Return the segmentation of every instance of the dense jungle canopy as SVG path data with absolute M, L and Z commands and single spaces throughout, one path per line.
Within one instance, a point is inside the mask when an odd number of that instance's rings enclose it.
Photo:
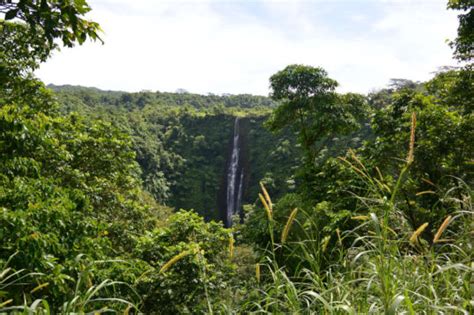
M 425 83 L 395 78 L 385 88 L 365 95 L 337 92 L 338 82 L 319 66 L 291 64 L 269 77 L 271 93 L 268 97 L 248 95 L 201 95 L 180 91 L 176 93 L 147 91 L 133 93 L 67 85 L 46 85 L 34 76 L 34 71 L 60 46 L 71 47 L 89 40 L 102 41 L 99 25 L 84 18 L 91 9 L 85 0 L 0 1 L 0 115 L 0 313 L 40 314 L 120 312 L 125 313 L 322 313 L 327 314 L 386 313 L 440 313 L 471 314 L 474 310 L 473 287 L 473 222 L 474 143 L 473 4 L 471 0 L 448 0 L 447 8 L 459 12 L 458 36 L 449 43 L 460 67 L 443 68 Z

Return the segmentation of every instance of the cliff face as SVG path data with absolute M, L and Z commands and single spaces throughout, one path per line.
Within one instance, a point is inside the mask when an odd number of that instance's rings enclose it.
M 174 180 L 174 184 L 171 188 L 171 196 L 168 204 L 178 209 L 193 209 L 204 216 L 206 220 L 222 221 L 226 226 L 230 226 L 229 211 L 229 200 L 234 200 L 233 212 L 243 218 L 242 205 L 255 202 L 258 196 L 260 180 L 265 180 L 273 197 L 277 198 L 290 189 L 286 180 L 293 174 L 297 161 L 291 133 L 275 135 L 264 128 L 263 124 L 267 116 L 246 116 L 238 118 L 238 139 L 235 143 L 236 120 L 235 116 L 224 114 L 180 118 L 180 133 L 172 149 L 184 159 L 184 163 Z M 238 159 L 235 171 L 232 197 L 228 193 L 231 179 L 230 172 L 232 160 L 232 155 L 236 145 L 238 149 Z

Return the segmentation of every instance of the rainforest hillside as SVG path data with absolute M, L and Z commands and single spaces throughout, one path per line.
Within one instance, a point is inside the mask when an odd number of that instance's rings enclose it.
M 235 118 L 241 116 L 243 124 L 241 131 L 243 135 L 242 154 L 245 160 L 245 182 L 243 196 L 243 203 L 253 203 L 258 193 L 258 182 L 263 180 L 276 188 L 275 194 L 281 195 L 295 187 L 291 178 L 299 159 L 298 150 L 295 146 L 295 134 L 289 130 L 275 135 L 263 126 L 276 103 L 267 97 L 244 95 L 205 96 L 187 93 L 172 93 L 148 92 L 132 93 L 103 91 L 93 88 L 66 86 L 48 86 L 54 91 L 61 110 L 66 113 L 74 112 L 111 122 L 121 130 L 131 135 L 137 161 L 140 166 L 144 188 L 154 196 L 160 203 L 169 205 L 177 209 L 194 209 L 207 219 L 222 220 L 222 214 L 218 210 L 227 206 L 221 197 L 225 195 L 226 177 L 229 157 L 231 153 Z
M 246 95 L 206 95 L 144 91 L 132 93 L 74 86 L 46 86 L 34 73 L 60 47 L 78 46 L 89 40 L 102 42 L 100 25 L 85 16 L 91 9 L 85 0 L 0 1 L 0 211 L 0 313 L 25 314 L 87 314 L 91 313 L 160 314 L 473 314 L 474 310 L 474 209 L 473 205 L 474 163 L 474 4 L 468 0 L 448 0 L 447 9 L 457 12 L 458 34 L 449 43 L 458 66 L 441 68 L 423 83 L 393 78 L 385 88 L 366 94 L 338 92 L 339 83 L 321 65 L 289 64 L 268 77 L 269 97 Z

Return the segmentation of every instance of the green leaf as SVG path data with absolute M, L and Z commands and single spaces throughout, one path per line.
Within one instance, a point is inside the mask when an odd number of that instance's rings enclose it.
M 10 20 L 16 17 L 17 13 L 18 13 L 19 9 L 13 9 L 9 11 L 5 14 L 5 20 Z

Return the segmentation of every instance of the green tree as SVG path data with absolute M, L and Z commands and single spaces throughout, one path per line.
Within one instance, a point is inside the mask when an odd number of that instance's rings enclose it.
M 307 154 L 308 162 L 313 163 L 316 156 L 322 148 L 326 145 L 326 141 L 335 135 L 345 133 L 353 129 L 357 124 L 352 107 L 355 101 L 360 104 L 360 98 L 353 95 L 342 97 L 335 92 L 338 82 L 328 77 L 326 71 L 322 68 L 300 65 L 291 65 L 273 75 L 270 79 L 271 97 L 280 103 L 273 113 L 268 123 L 269 127 L 273 130 L 280 130 L 288 126 L 297 130 L 299 134 L 299 140 Z
M 348 134 L 359 126 L 360 119 L 365 116 L 366 102 L 363 96 L 351 93 L 344 95 L 336 94 L 335 89 L 339 83 L 329 77 L 323 68 L 300 65 L 291 65 L 273 75 L 270 79 L 271 98 L 279 103 L 267 123 L 271 130 L 276 131 L 289 127 L 297 132 L 299 142 L 304 152 L 304 163 L 299 172 L 302 178 L 303 190 L 311 191 L 310 187 L 318 166 L 331 154 L 340 154 L 333 151 L 329 152 L 327 148 L 333 144 L 337 136 Z
M 0 236 L 2 240 L 0 247 L 0 259 L 11 257 L 10 265 L 13 269 L 39 273 L 37 281 L 50 284 L 38 292 L 30 290 L 38 284 L 19 286 L 3 294 L 1 298 L 12 298 L 18 303 L 30 303 L 39 296 L 46 296 L 54 310 L 72 295 L 77 270 L 76 257 L 84 254 L 90 259 L 101 259 L 127 252 L 126 247 L 131 247 L 131 235 L 122 228 L 126 226 L 135 233 L 153 225 L 153 216 L 145 205 L 146 197 L 140 189 L 139 171 L 129 137 L 107 123 L 85 119 L 75 114 L 62 116 L 51 92 L 32 73 L 49 55 L 54 47 L 53 39 L 60 37 L 65 45 L 71 45 L 75 40 L 81 43 L 84 36 L 94 37 L 94 24 L 81 25 L 80 15 L 84 13 L 85 1 L 29 1 L 9 2 L 1 1 L 1 8 L 7 19 L 18 18 L 29 23 L 4 21 L 0 22 L 0 157 Z M 78 11 L 73 11 L 67 3 L 74 7 L 83 7 Z
M 459 10 L 463 11 L 463 13 L 458 15 L 459 24 L 457 32 L 457 37 L 450 44 L 453 49 L 454 47 L 454 55 L 458 60 L 465 61 L 471 61 L 474 56 L 474 14 L 473 10 L 474 6 L 474 2 L 471 0 L 448 0 L 448 9 Z

